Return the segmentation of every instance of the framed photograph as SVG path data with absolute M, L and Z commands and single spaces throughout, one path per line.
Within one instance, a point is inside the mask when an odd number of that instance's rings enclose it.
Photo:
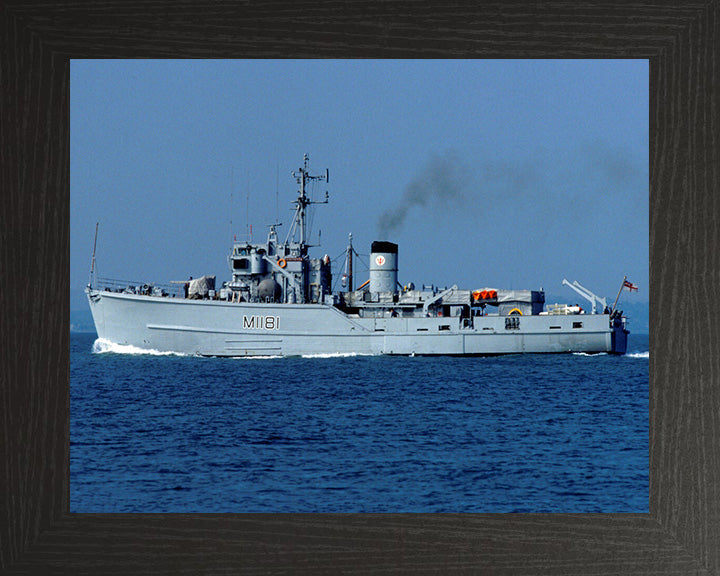
M 71 361 L 70 512 L 595 513 L 648 511 L 649 364 L 648 299 L 649 73 L 648 60 L 71 60 L 71 318 Z M 92 332 L 80 333 L 82 314 Z M 316 167 L 319 156 L 333 169 Z
M 436 10 L 425 4 L 393 9 L 379 4 L 318 8 L 309 22 L 300 7 L 179 7 L 172 17 L 155 5 L 89 8 L 64 5 L 38 7 L 12 3 L 2 11 L 3 61 L 3 188 L 9 191 L 3 218 L 3 268 L 9 281 L 3 302 L 3 330 L 8 344 L 4 364 L 4 471 L 2 569 L 11 573 L 176 573 L 179 568 L 207 572 L 396 572 L 485 570 L 501 573 L 636 573 L 640 569 L 662 574 L 718 571 L 719 557 L 713 542 L 718 503 L 712 492 L 718 464 L 709 456 L 717 451 L 712 323 L 698 320 L 698 312 L 711 306 L 704 278 L 713 273 L 714 207 L 711 193 L 718 181 L 706 158 L 714 158 L 716 124 L 712 39 L 717 33 L 717 5 L 704 3 L 665 10 L 651 5 L 587 5 L 583 7 L 489 6 Z M 509 508 L 484 511 L 446 505 L 435 509 L 367 507 L 366 513 L 344 514 L 345 509 L 256 508 L 250 513 L 210 514 L 137 513 L 142 505 L 98 515 L 72 509 L 70 452 L 72 400 L 69 383 L 72 274 L 69 240 L 76 224 L 71 213 L 71 171 L 71 62 L 97 58 L 285 58 L 458 58 L 457 69 L 468 59 L 630 59 L 647 61 L 649 74 L 649 233 L 651 305 L 649 317 L 649 497 L 646 505 L 634 498 L 623 511 L 598 508 L 586 515 L 579 492 L 559 495 L 573 503 L 567 514 L 549 513 L 522 497 Z M 478 169 L 460 153 L 440 150 L 436 156 L 419 158 L 395 196 L 375 205 L 376 234 L 405 234 L 424 205 L 445 218 L 432 198 L 414 204 L 406 190 L 444 166 L 451 175 Z M 619 175 L 633 163 L 631 150 L 625 157 L 607 156 Z M 170 502 L 182 502 L 185 485 L 169 486 Z M 236 175 L 225 165 L 223 174 L 232 190 Z M 107 498 L 119 497 L 127 486 L 114 486 Z M 618 278 L 617 288 L 640 281 Z M 486 180 L 499 172 L 482 166 Z M 498 177 L 492 183 L 497 190 L 508 184 Z M 268 436 L 256 440 L 282 444 L 282 440 Z M 407 247 L 410 263 L 414 253 L 421 245 Z M 525 208 L 518 199 L 516 213 L 523 217 Z M 227 204 L 228 190 L 215 191 Z M 118 442 L 108 427 L 108 443 Z M 482 284 L 469 289 L 501 288 Z M 366 238 L 366 244 L 389 238 Z

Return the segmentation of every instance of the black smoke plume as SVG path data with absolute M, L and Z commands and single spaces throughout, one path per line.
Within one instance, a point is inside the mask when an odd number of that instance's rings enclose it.
M 467 195 L 470 178 L 469 169 L 457 156 L 454 152 L 448 151 L 443 154 L 431 157 L 428 163 L 421 173 L 412 180 L 405 189 L 399 203 L 396 207 L 387 210 L 380 215 L 377 226 L 381 237 L 385 237 L 401 228 L 409 212 L 416 207 L 426 207 L 431 204 L 441 206 L 460 203 Z

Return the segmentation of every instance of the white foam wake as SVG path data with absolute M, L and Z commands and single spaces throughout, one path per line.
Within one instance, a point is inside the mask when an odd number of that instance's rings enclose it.
M 284 358 L 284 356 L 280 355 L 255 355 L 251 356 L 232 356 L 228 358 L 236 360 L 268 360 Z
M 308 354 L 304 354 L 300 356 L 303 358 L 341 358 L 361 356 L 370 356 L 373 354 L 369 354 L 351 353 L 352 352 L 344 353 L 339 353 L 326 353 Z
M 327 358 L 341 358 L 361 356 L 372 356 L 372 354 L 350 353 L 317 353 L 313 354 L 303 354 L 295 356 L 308 359 Z M 270 360 L 290 357 L 295 355 L 286 356 L 284 355 L 250 355 L 248 356 L 232 356 L 233 359 L 242 360 Z
M 169 356 L 167 355 L 185 356 L 185 354 L 169 351 L 166 352 L 153 349 L 144 349 L 130 345 L 122 345 L 114 343 L 106 339 L 100 338 L 94 341 L 92 352 L 97 354 L 108 353 L 140 355 Z
M 631 353 L 625 355 L 628 357 L 633 358 L 649 358 L 649 351 L 644 352 Z

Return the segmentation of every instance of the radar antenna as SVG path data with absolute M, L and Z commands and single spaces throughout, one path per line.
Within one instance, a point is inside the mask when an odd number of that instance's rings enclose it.
M 295 234 L 296 229 L 299 229 L 300 236 L 299 243 L 304 246 L 306 243 L 306 228 L 307 206 L 313 204 L 326 204 L 329 200 L 329 195 L 327 190 L 323 201 L 311 201 L 306 194 L 306 183 L 310 181 L 329 181 L 329 172 L 327 169 L 323 175 L 313 175 L 309 173 L 309 159 L 307 154 L 305 154 L 303 167 L 299 168 L 298 172 L 293 171 L 292 174 L 300 186 L 298 193 L 298 198 L 293 202 L 296 207 L 295 215 L 288 238 Z

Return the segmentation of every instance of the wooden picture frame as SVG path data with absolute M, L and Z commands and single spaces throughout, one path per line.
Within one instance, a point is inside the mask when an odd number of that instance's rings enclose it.
M 637 574 L 720 574 L 720 351 L 713 298 L 718 290 L 719 138 L 719 66 L 720 10 L 718 0 L 686 2 L 677 6 L 645 2 L 456 3 L 446 6 L 419 1 L 319 3 L 157 2 L 47 3 L 7 0 L 0 8 L 0 185 L 3 195 L 0 217 L 0 393 L 0 572 L 10 574 L 153 574 L 326 573 Z M 69 514 L 69 63 L 71 58 L 259 58 L 286 57 L 637 58 L 650 60 L 650 248 L 651 258 L 650 514 Z

